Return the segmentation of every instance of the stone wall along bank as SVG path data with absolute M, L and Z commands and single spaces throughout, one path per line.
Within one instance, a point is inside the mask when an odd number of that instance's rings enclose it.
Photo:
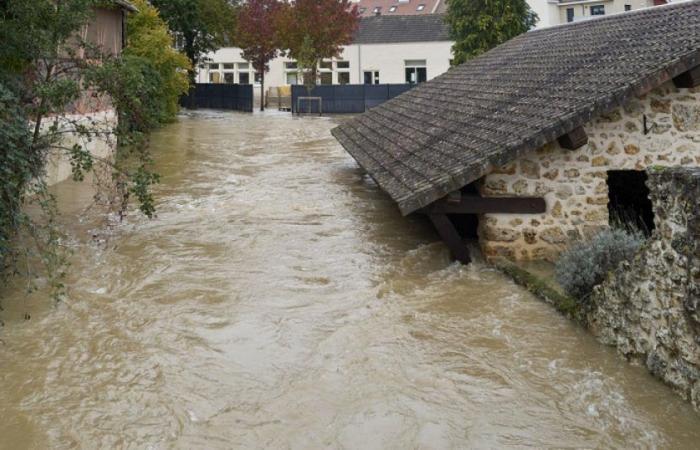
M 596 287 L 588 305 L 586 315 L 590 330 L 604 343 L 615 346 L 627 358 L 645 365 L 650 371 L 692 402 L 696 408 L 700 408 L 700 168 L 651 169 L 648 182 L 654 209 L 656 229 L 650 239 L 633 260 L 624 262 L 608 278 L 604 283 Z

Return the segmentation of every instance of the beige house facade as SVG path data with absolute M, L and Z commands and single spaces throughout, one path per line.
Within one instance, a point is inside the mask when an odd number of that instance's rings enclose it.
M 116 143 L 110 133 L 117 125 L 118 119 L 116 111 L 109 98 L 96 98 L 86 92 L 80 99 L 71 105 L 65 115 L 55 119 L 49 118 L 44 121 L 44 127 L 48 129 L 57 120 L 58 129 L 66 135 L 62 145 L 67 148 L 77 144 L 89 151 L 96 158 L 110 159 Z M 97 47 L 100 52 L 109 55 L 120 55 L 125 45 L 126 14 L 136 11 L 135 7 L 125 0 L 113 0 L 111 5 L 105 2 L 105 6 L 95 8 L 94 19 L 81 30 L 81 38 Z M 72 177 L 72 167 L 69 159 L 64 153 L 50 155 L 46 168 L 46 181 L 50 186 Z M 87 127 L 103 133 L 96 133 L 89 139 L 73 132 L 77 127 Z M 92 57 L 82 49 L 79 57 L 86 58 Z

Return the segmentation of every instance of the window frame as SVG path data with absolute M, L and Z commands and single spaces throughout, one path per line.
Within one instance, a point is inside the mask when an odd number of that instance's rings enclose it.
M 605 10 L 605 6 L 604 4 L 601 4 L 597 5 L 591 5 L 589 8 L 589 12 L 590 16 L 603 16 L 606 14 Z M 594 10 L 600 12 L 594 12 Z

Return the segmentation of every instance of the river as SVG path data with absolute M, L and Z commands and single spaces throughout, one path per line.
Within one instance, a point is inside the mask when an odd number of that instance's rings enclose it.
M 328 133 L 337 120 L 323 117 L 294 118 L 285 113 L 244 114 L 203 111 L 188 115 L 153 135 L 153 151 L 162 182 L 157 188 L 158 218 L 151 221 L 132 213 L 103 243 L 93 239 L 78 208 L 89 194 L 87 187 L 65 183 L 57 188 L 75 235 L 68 299 L 55 305 L 42 298 L 23 299 L 21 292 L 5 293 L 0 332 L 0 448 L 123 448 L 424 449 L 529 447 L 645 448 L 696 448 L 700 440 L 700 415 L 640 367 L 634 367 L 565 318 L 480 261 L 466 267 L 450 262 L 445 248 L 422 218 L 404 218 Z

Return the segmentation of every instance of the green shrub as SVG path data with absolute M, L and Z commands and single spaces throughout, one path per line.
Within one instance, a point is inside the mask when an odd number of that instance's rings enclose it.
M 633 257 L 645 240 L 644 232 L 628 228 L 609 229 L 599 233 L 589 240 L 574 244 L 562 254 L 556 264 L 555 271 L 555 278 L 567 294 L 581 301 L 587 300 L 594 287 L 603 282 L 608 272 L 612 271 L 623 261 Z

